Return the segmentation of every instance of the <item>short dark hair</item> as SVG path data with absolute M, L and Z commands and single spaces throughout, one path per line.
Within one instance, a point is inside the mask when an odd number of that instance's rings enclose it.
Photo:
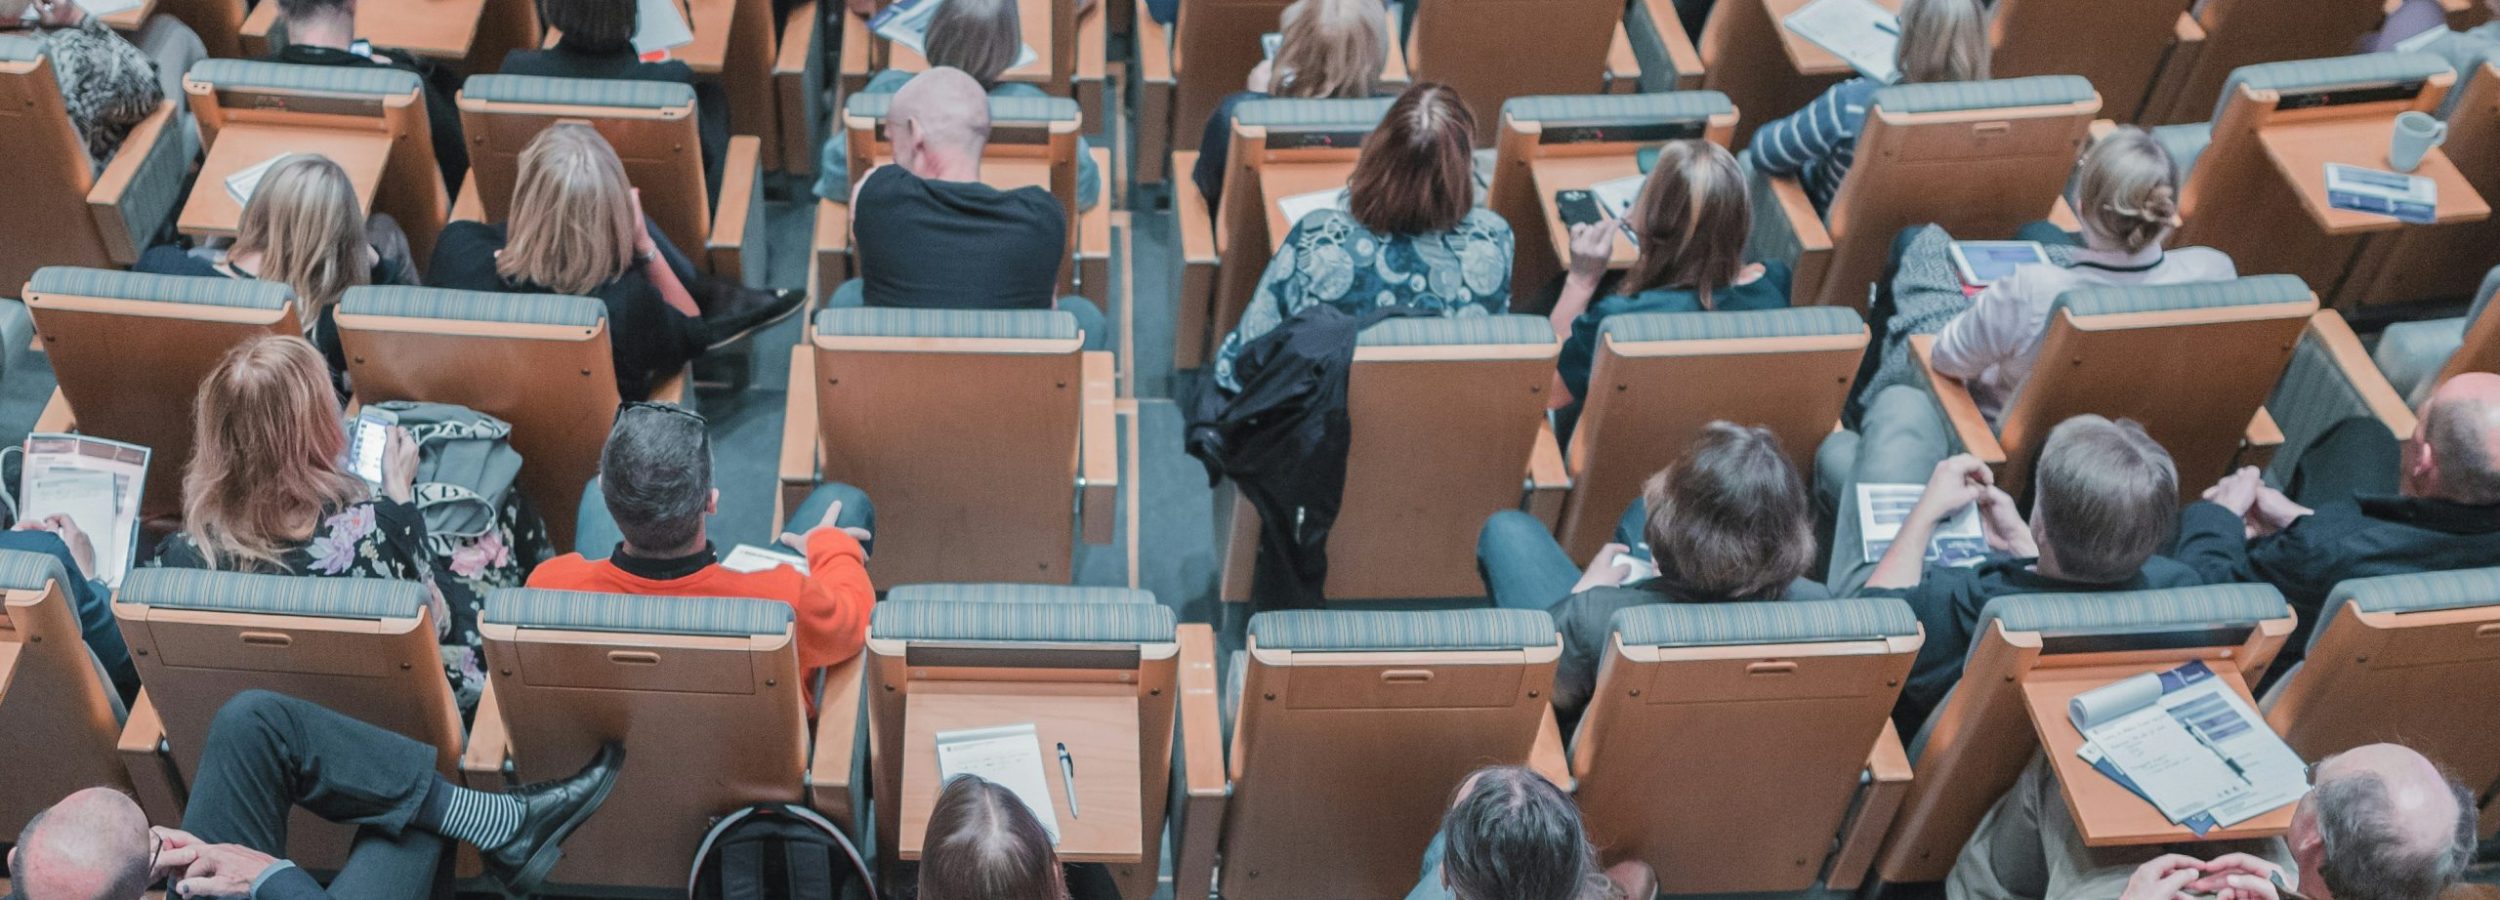
M 688 545 L 700 531 L 712 488 L 711 453 L 703 420 L 691 415 L 641 407 L 628 407 L 619 414 L 601 454 L 599 483 L 603 499 L 626 541 L 645 553 L 672 550 Z
M 2325 780 L 2312 792 L 2322 846 L 2321 878 L 2335 900 L 2433 900 L 2458 881 L 2474 855 L 2477 841 L 2478 810 L 2471 792 L 2451 780 L 2448 784 L 2459 811 L 2451 840 L 2439 847 L 2418 847 L 2405 837 L 2403 825 L 2395 820 L 2386 783 L 2375 774 L 2362 773 Z
M 1012 791 L 976 776 L 964 775 L 948 780 L 934 806 L 925 835 L 917 882 L 919 900 L 1065 900 L 1067 893 L 1062 873 L 1047 832 L 1032 812 Z
M 1643 485 L 1648 517 L 1645 530 L 1663 585 L 1690 600 L 1777 599 L 1811 568 L 1816 546 L 1809 494 L 1776 435 L 1765 429 L 1716 420 L 1707 425 L 1682 456 Z
M 344 11 L 350 0 L 278 0 L 280 13 L 283 19 L 290 20 L 332 11 Z
M 925 57 L 931 67 L 954 67 L 973 77 L 985 91 L 994 89 L 1005 72 L 1013 67 L 1023 46 L 1019 10 L 1016 0 L 950 0 L 932 14 L 924 33 Z
M 1459 788 L 1467 792 L 1446 812 L 1441 832 L 1444 842 L 1443 877 L 1456 900 L 1578 900 L 1596 895 L 1595 887 L 1602 881 L 1576 805 L 1542 776 L 1520 766 L 1492 766 L 1477 771 Z
M 1473 208 L 1474 188 L 1472 142 L 1475 120 L 1456 90 L 1440 83 L 1418 82 L 1397 97 L 1379 124 L 1365 139 L 1349 181 L 1349 213 L 1363 226 L 1381 234 L 1415 235 L 1446 231 L 1455 228 Z
M 538 0 L 538 12 L 544 26 L 562 31 L 564 42 L 597 52 L 608 52 L 630 48 L 638 26 L 636 0 Z
M 2132 419 L 2116 420 L 2088 414 L 2067 419 L 2049 433 L 2036 470 L 2034 507 L 2043 539 L 2062 577 L 2088 582 L 2110 583 L 2128 580 L 2138 574 L 2146 560 L 2170 544 L 2180 501 L 2175 464 L 2168 452 Z

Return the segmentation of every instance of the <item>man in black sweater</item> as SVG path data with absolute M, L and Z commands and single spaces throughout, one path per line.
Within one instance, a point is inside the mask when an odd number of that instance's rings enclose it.
M 459 195 L 469 164 L 455 97 L 460 83 L 444 69 L 396 51 L 370 47 L 355 39 L 356 0 L 278 0 L 284 31 L 284 46 L 268 57 L 269 61 L 300 65 L 397 68 L 416 73 L 423 79 L 426 109 L 436 161 L 449 197 Z

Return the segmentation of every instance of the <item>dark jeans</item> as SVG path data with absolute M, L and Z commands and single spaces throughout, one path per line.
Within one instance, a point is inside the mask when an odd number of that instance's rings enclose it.
M 2354 417 L 2331 426 L 2295 461 L 2290 483 L 2283 490 L 2298 503 L 2313 508 L 2362 495 L 2393 495 L 2399 492 L 2400 441 L 2375 417 Z
M 283 858 L 291 809 L 298 805 L 326 820 L 358 827 L 349 859 L 329 888 L 332 896 L 346 900 L 424 898 L 433 888 L 446 840 L 413 825 L 437 776 L 435 748 L 305 701 L 255 689 L 239 694 L 219 710 L 206 739 L 182 827 L 207 842 L 239 844 Z
M 1547 610 L 1570 595 L 1583 570 L 1568 557 L 1551 531 L 1537 518 L 1519 510 L 1503 510 L 1490 516 L 1480 531 L 1477 559 L 1479 571 L 1495 608 Z M 1651 554 L 1642 536 L 1646 520 L 1645 501 L 1636 497 L 1619 520 L 1613 541 L 1632 549 L 1632 555 L 1648 560 Z

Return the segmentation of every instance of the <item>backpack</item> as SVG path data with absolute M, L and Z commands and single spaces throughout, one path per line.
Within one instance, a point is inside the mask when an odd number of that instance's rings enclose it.
M 688 882 L 688 895 L 695 900 L 843 900 L 855 883 L 866 900 L 878 900 L 874 881 L 854 845 L 841 830 L 815 811 L 794 804 L 762 802 L 722 816 L 706 834 L 698 848 Z

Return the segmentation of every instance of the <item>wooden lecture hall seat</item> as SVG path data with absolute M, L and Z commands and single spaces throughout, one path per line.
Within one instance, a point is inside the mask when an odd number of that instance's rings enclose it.
M 452 208 L 434 152 L 422 79 L 415 73 L 393 68 L 312 66 L 232 59 L 206 59 L 195 64 L 185 75 L 184 87 L 206 151 L 196 182 L 213 188 L 192 190 L 177 222 L 182 232 L 193 237 L 232 237 L 242 209 L 229 190 L 217 189 L 229 175 L 289 153 L 320 153 L 345 170 L 365 211 L 393 215 L 408 237 L 413 258 L 423 265 Z
M 0 780 L 0 832 L 15 837 L 33 816 L 75 791 L 100 786 L 131 792 L 130 778 L 116 750 L 127 709 L 100 664 L 84 642 L 82 625 L 71 595 L 71 576 L 52 555 L 32 552 L 0 551 L 0 757 L 9 760 L 9 777 Z
M 1644 159 L 1655 160 L 1656 148 L 1667 140 L 1704 139 L 1726 146 L 1739 115 L 1724 95 L 1706 91 L 1639 94 L 1513 97 L 1501 106 L 1495 156 L 1486 205 L 1510 223 L 1518 247 L 1512 273 L 1512 307 L 1515 312 L 1542 312 L 1534 301 L 1567 268 L 1569 231 L 1555 216 L 1557 192 L 1579 190 L 1613 179 L 1645 175 Z M 1631 240 L 1617 241 L 1610 269 L 1627 269 L 1637 256 Z
M 42 42 L 17 35 L 0 35 L 0 151 L 21 173 L 12 192 L 13 213 L 0 222 L 0 294 L 14 295 L 38 269 L 47 266 L 119 267 L 132 264 L 176 212 L 190 158 L 170 99 L 131 130 L 112 159 L 91 163 L 76 127 L 71 123 L 57 81 L 57 70 Z

